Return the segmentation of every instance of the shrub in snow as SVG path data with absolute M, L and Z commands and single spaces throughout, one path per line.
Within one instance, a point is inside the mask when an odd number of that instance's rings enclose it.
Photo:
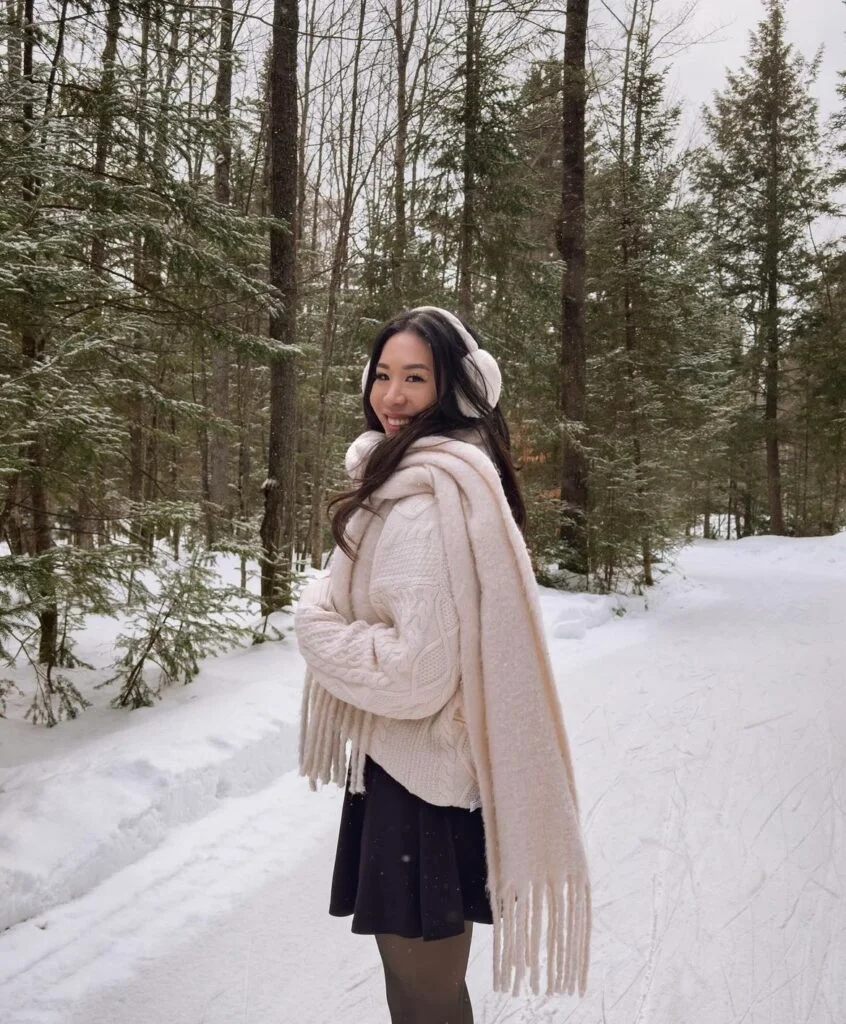
M 72 632 L 82 625 L 86 613 L 114 614 L 119 605 L 114 596 L 114 584 L 129 563 L 128 549 L 110 545 L 88 551 L 62 544 L 38 555 L 9 555 L 3 559 L 0 580 L 0 655 L 10 667 L 20 659 L 27 660 L 33 669 L 34 685 L 33 699 L 25 715 L 36 724 L 54 725 L 62 719 L 74 717 L 89 704 L 69 677 L 57 670 L 78 667 L 82 664 L 73 652 Z M 53 616 L 56 643 L 49 645 L 49 657 L 45 657 L 40 635 L 45 611 Z M 0 714 L 5 711 L 5 697 L 13 691 L 21 692 L 17 682 L 4 678 L 0 683 Z
M 186 684 L 198 673 L 200 658 L 224 651 L 252 636 L 252 630 L 240 621 L 246 610 L 244 605 L 255 600 L 240 589 L 222 583 L 214 567 L 214 554 L 196 547 L 180 562 L 158 553 L 150 573 L 134 576 L 132 583 L 127 628 L 119 634 L 116 645 L 125 652 L 117 664 L 117 672 L 100 685 L 104 686 L 119 681 L 122 687 L 112 702 L 114 706 L 134 708 L 151 705 L 163 687 L 180 681 Z

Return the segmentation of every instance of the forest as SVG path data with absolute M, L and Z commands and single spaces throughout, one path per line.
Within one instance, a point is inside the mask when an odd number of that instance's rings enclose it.
M 331 545 L 326 500 L 346 487 L 342 455 L 362 425 L 360 373 L 378 327 L 398 310 L 429 303 L 454 310 L 475 329 L 503 368 L 503 407 L 528 508 L 527 542 L 540 583 L 602 592 L 653 587 L 687 537 L 823 536 L 846 527 L 846 60 L 833 117 L 822 117 L 814 89 L 821 56 L 802 54 L 787 38 L 785 0 L 764 0 L 744 56 L 703 111 L 695 145 L 682 130 L 684 108 L 668 86 L 676 55 L 691 45 L 690 8 L 660 0 L 594 0 L 606 15 L 600 32 L 586 0 L 550 7 L 534 0 L 216 0 L 208 4 L 147 0 L 5 0 L 0 66 L 0 658 L 30 667 L 32 722 L 51 725 L 84 709 L 86 699 L 73 683 L 74 634 L 92 614 L 122 618 L 111 683 L 118 707 L 150 704 L 164 684 L 190 681 L 200 658 L 233 645 L 275 639 L 271 613 L 292 603 L 302 571 L 323 564 Z M 221 552 L 240 559 L 240 581 L 224 585 L 214 565 Z M 17 682 L 0 676 L 0 707 Z

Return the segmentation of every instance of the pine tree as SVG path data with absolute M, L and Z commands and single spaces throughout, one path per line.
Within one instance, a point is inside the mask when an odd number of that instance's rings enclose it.
M 658 67 L 656 40 L 663 32 L 655 16 L 655 3 L 632 3 L 625 28 L 621 73 L 604 99 L 595 130 L 599 142 L 588 187 L 588 245 L 591 292 L 587 315 L 591 346 L 588 364 L 588 396 L 592 491 L 590 509 L 591 564 L 598 583 L 608 588 L 623 575 L 646 587 L 655 581 L 655 567 L 678 541 L 690 517 L 688 481 L 723 445 L 724 415 L 731 402 L 730 352 L 733 327 L 715 290 L 700 205 L 684 192 L 684 176 L 690 156 L 676 147 L 680 108 L 665 101 L 667 66 Z
M 750 393 L 763 392 L 762 425 L 766 455 L 768 531 L 779 535 L 786 531 L 782 496 L 781 417 L 786 383 L 784 368 L 785 352 L 796 329 L 797 315 L 813 269 L 813 257 L 806 226 L 828 208 L 824 171 L 820 162 L 817 105 L 809 89 L 818 67 L 805 61 L 786 40 L 783 0 L 766 0 L 766 15 L 752 35 L 742 70 L 728 74 L 728 84 L 705 115 L 712 146 L 702 154 L 698 183 L 711 200 L 714 233 L 718 241 L 719 271 L 726 295 L 736 303 L 749 328 L 748 353 L 752 377 Z
M 3 385 L 0 394 L 0 443 L 3 449 L 0 527 L 12 553 L 3 563 L 3 584 L 8 595 L 26 595 L 25 608 L 12 596 L 0 633 L 25 638 L 39 684 L 34 717 L 55 721 L 51 700 L 59 698 L 58 713 L 68 714 L 76 698 L 54 670 L 72 663 L 72 637 L 62 625 L 93 609 L 93 589 L 100 588 L 99 609 L 113 613 L 121 604 L 111 588 L 125 557 L 152 559 L 154 546 L 166 538 L 178 547 L 181 530 L 193 530 L 193 514 L 203 497 L 195 441 L 208 414 L 200 388 L 194 389 L 196 354 L 205 344 L 240 353 L 266 353 L 270 347 L 257 323 L 279 305 L 260 268 L 267 258 L 266 224 L 214 200 L 213 83 L 202 78 L 200 54 L 214 46 L 214 13 L 197 13 L 184 22 L 182 8 L 130 8 L 112 1 L 104 9 L 72 11 L 57 4 L 36 46 L 32 7 L 21 7 L 20 23 L 10 25 L 0 106 L 0 291 Z

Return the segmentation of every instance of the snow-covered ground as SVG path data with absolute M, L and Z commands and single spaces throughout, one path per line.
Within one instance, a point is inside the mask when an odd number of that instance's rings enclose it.
M 478 1024 L 844 1024 L 846 1014 L 846 536 L 803 540 L 757 538 L 731 543 L 698 541 L 681 553 L 677 569 L 644 602 L 542 591 L 542 601 L 577 773 L 594 890 L 593 966 L 586 999 L 512 1000 L 490 994 L 489 928 L 476 926 L 469 979 Z M 341 795 L 329 789 L 313 794 L 294 771 L 301 663 L 292 634 L 286 640 L 208 660 L 192 686 L 170 690 L 156 707 L 130 713 L 99 706 L 49 732 L 15 720 L 0 721 L 0 925 L 0 1019 L 5 1024 L 388 1024 L 375 944 L 325 913 Z M 80 639 L 77 653 L 95 665 L 110 636 L 94 622 Z

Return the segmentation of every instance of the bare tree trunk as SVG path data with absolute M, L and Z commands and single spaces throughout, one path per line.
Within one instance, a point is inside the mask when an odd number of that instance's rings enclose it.
M 239 438 L 238 449 L 238 513 L 241 523 L 248 524 L 250 515 L 250 492 L 251 454 L 249 439 L 248 413 L 250 392 L 246 385 L 249 378 L 249 360 L 239 353 L 237 380 L 238 387 L 237 396 Z M 241 588 L 246 591 L 247 581 L 246 571 L 247 567 L 246 557 L 242 554 L 240 566 Z
M 205 345 L 201 343 L 196 350 L 198 358 L 198 365 L 194 364 L 192 368 L 192 400 L 207 409 L 209 402 L 208 375 L 208 362 Z M 199 421 L 197 441 L 200 457 L 200 487 L 204 502 L 210 502 L 210 459 L 209 426 L 205 419 Z M 199 396 L 197 392 L 197 386 L 199 378 Z
M 830 518 L 832 532 L 839 529 L 840 514 L 840 507 L 842 499 L 843 461 L 842 455 L 843 451 L 843 436 L 841 430 L 838 434 L 836 449 L 835 468 L 835 478 L 834 491 L 832 496 L 831 519 Z
M 801 511 L 799 515 L 801 522 L 800 531 L 802 535 L 806 535 L 810 532 L 809 527 L 809 481 L 810 459 L 810 405 L 811 399 L 809 378 L 806 372 L 803 381 L 803 435 L 801 457 L 801 483 L 800 487 L 801 499 L 800 503 Z M 820 533 L 819 518 L 814 532 Z M 821 489 L 822 484 L 820 480 L 817 487 Z
M 731 541 L 732 518 L 735 517 L 736 527 L 739 525 L 737 513 L 737 488 L 733 473 L 729 480 L 728 489 L 727 516 L 727 531 L 726 538 Z M 739 530 L 736 528 L 736 539 L 740 537 Z
M 569 423 L 584 425 L 586 414 L 585 275 L 586 271 L 585 235 L 585 118 L 586 96 L 585 61 L 589 0 L 568 0 L 564 60 L 562 117 L 562 204 L 558 238 L 559 252 L 564 265 L 561 284 L 561 337 L 559 405 L 562 416 Z M 566 565 L 570 570 L 583 574 L 588 572 L 587 506 L 588 502 L 588 464 L 582 445 L 571 437 L 565 441 L 562 460 L 560 496 L 565 508 L 560 535 L 568 550 Z
M 143 497 L 146 505 L 155 500 L 158 494 L 158 447 L 159 407 L 154 404 L 151 410 L 148 438 L 144 455 L 144 476 Z M 156 537 L 155 525 L 151 521 L 145 525 L 143 533 L 143 542 L 147 556 L 151 556 L 153 551 Z
M 175 499 L 178 492 L 179 478 L 180 445 L 175 411 L 171 410 L 169 419 L 168 472 L 169 493 L 171 498 Z M 178 560 L 180 553 L 181 531 L 181 522 L 177 519 L 172 526 L 171 535 L 171 544 L 174 558 Z
M 6 498 L 0 516 L 0 536 L 5 537 L 13 554 L 20 555 L 24 553 L 24 537 L 21 516 L 21 490 L 24 482 L 19 472 L 6 477 Z M 22 55 L 21 40 L 24 11 L 23 1 L 6 0 L 7 29 L 6 33 L 7 79 L 10 91 L 14 93 L 20 85 L 22 72 Z M 32 127 L 28 126 L 26 120 L 21 118 L 25 133 L 24 138 L 32 146 Z M 22 183 L 25 199 L 27 186 L 26 178 Z M 30 122 L 34 113 L 30 106 Z
M 767 485 L 771 535 L 784 535 L 785 531 L 782 503 L 778 408 L 780 379 L 779 292 L 779 257 L 781 246 L 779 223 L 779 194 L 781 170 L 779 155 L 779 128 L 778 101 L 776 95 L 769 95 L 768 127 L 767 206 L 764 277 L 765 293 L 764 335 L 765 343 L 765 377 L 764 418 L 766 450 Z M 773 83 L 771 90 L 777 89 L 779 84 Z
M 297 82 L 298 0 L 274 0 L 272 42 L 269 72 L 270 109 L 269 134 L 270 215 L 277 221 L 270 236 L 270 281 L 280 292 L 284 308 L 271 316 L 269 336 L 279 345 L 278 353 L 271 361 L 270 423 L 268 453 L 268 476 L 264 486 L 265 508 L 261 527 L 262 551 L 261 602 L 264 615 L 291 603 L 290 566 L 294 520 L 296 448 L 296 375 L 295 358 L 290 347 L 296 343 L 297 286 L 295 224 L 298 176 L 297 171 L 298 128 Z
M 73 540 L 74 545 L 84 550 L 91 550 L 94 546 L 94 526 L 95 522 L 94 505 L 91 499 L 91 489 L 89 485 L 79 489 L 78 506 L 75 534 Z
M 631 158 L 627 156 L 626 123 L 628 115 L 628 86 L 631 52 L 639 12 L 638 1 L 634 1 L 627 35 L 619 132 L 619 168 L 621 184 L 621 251 L 623 286 L 623 312 L 627 374 L 629 382 L 629 404 L 636 492 L 639 506 L 637 513 L 641 530 L 641 553 L 644 585 L 653 586 L 651 538 L 649 533 L 646 506 L 646 490 L 643 478 L 642 422 L 637 385 L 639 378 L 637 287 L 631 268 L 638 258 L 640 246 L 640 225 L 632 207 L 636 200 L 633 193 L 640 183 L 642 154 L 644 89 L 648 63 L 648 48 L 655 0 L 650 3 L 642 40 L 634 102 L 635 122 Z
M 216 201 L 222 205 L 229 206 L 231 202 L 230 174 L 232 157 L 231 120 L 233 43 L 233 0 L 220 0 L 220 37 L 217 79 L 214 100 L 216 124 L 216 144 L 214 177 Z M 215 508 L 210 510 L 207 519 L 207 542 L 210 547 L 214 544 L 219 533 L 219 517 L 227 518 L 229 513 L 229 439 L 219 426 L 212 424 L 209 449 L 209 500 Z M 215 341 L 211 349 L 211 410 L 218 420 L 227 420 L 229 413 L 229 353 L 221 342 Z
M 314 59 L 319 40 L 313 30 L 316 23 L 317 9 L 317 0 L 312 0 L 306 8 L 305 45 L 298 146 L 298 167 L 297 206 L 295 226 L 296 241 L 300 255 L 304 229 L 307 178 L 306 161 L 306 147 L 308 138 L 311 103 L 311 78 Z M 298 262 L 298 268 L 302 273 L 301 258 Z
M 765 336 L 766 350 L 764 412 L 766 445 L 767 484 L 771 534 L 784 536 L 785 530 L 782 505 L 778 410 L 779 398 L 779 362 L 778 299 L 777 270 L 773 266 L 767 272 L 767 302 Z
M 748 486 L 744 495 L 744 518 L 743 537 L 751 536 L 753 532 L 753 507 L 751 490 Z
M 472 319 L 474 311 L 474 301 L 472 275 L 476 229 L 476 177 L 478 154 L 477 133 L 480 115 L 479 34 L 477 0 L 466 0 L 466 12 L 463 121 L 462 184 L 463 195 L 460 230 L 458 277 L 458 312 L 466 320 Z
M 361 117 L 359 97 L 359 68 L 362 49 L 367 0 L 360 0 L 357 32 L 352 71 L 351 111 L 345 161 L 345 177 L 337 235 L 334 248 L 328 288 L 327 308 L 324 322 L 317 420 L 312 459 L 312 496 L 309 528 L 312 565 L 321 565 L 323 550 L 323 503 L 325 490 L 326 462 L 325 448 L 330 410 L 327 402 L 337 331 L 338 303 L 347 256 L 355 196 L 355 160 Z
M 40 429 L 36 424 L 32 435 L 24 450 L 25 468 L 21 476 L 25 487 L 24 503 L 29 504 L 29 521 L 23 528 L 23 546 L 35 557 L 46 555 L 55 546 L 50 525 L 46 479 L 46 455 Z M 36 584 L 39 598 L 39 661 L 52 666 L 57 657 L 58 616 L 52 567 L 44 560 L 39 567 Z M 30 150 L 34 163 L 35 128 L 33 60 L 36 37 L 33 0 L 25 0 L 23 23 L 22 83 L 25 90 L 22 103 L 23 147 Z M 29 323 L 21 333 L 21 350 L 25 367 L 39 360 L 43 357 L 43 341 L 35 324 Z M 37 178 L 27 173 L 21 182 L 23 202 L 34 207 L 41 186 Z M 29 399 L 33 412 L 40 400 L 36 383 L 31 385 Z
M 139 510 L 150 491 L 145 485 L 146 466 L 151 463 L 151 453 L 146 451 L 147 445 L 155 443 L 146 433 L 146 412 L 144 399 L 139 386 L 128 397 L 129 415 L 129 497 Z M 151 31 L 155 26 L 155 36 L 152 48 L 157 55 L 161 47 L 160 31 L 162 23 L 156 18 L 149 2 L 142 5 L 141 36 L 141 76 L 139 92 L 141 104 L 146 114 L 139 120 L 136 147 L 136 162 L 140 176 L 146 174 L 149 161 L 146 110 L 149 101 L 150 41 Z M 133 246 L 133 281 L 141 303 L 146 302 L 149 294 L 160 287 L 161 281 L 158 257 L 152 255 L 149 241 L 140 230 L 135 236 Z M 175 71 L 178 35 L 179 13 L 175 13 L 168 47 L 164 81 L 160 82 L 162 90 L 162 109 L 158 112 L 153 140 L 152 161 L 154 167 L 161 167 L 164 161 L 164 143 L 166 128 L 167 97 Z M 131 539 L 147 551 L 153 550 L 151 528 L 140 515 L 131 521 Z M 145 343 L 141 337 L 135 337 L 132 348 L 140 353 Z
M 395 12 L 393 25 L 397 55 L 397 80 L 396 87 L 397 125 L 394 158 L 394 227 L 391 274 L 394 304 L 397 309 L 405 305 L 405 286 L 404 275 L 408 244 L 408 234 L 405 185 L 408 131 L 410 119 L 407 76 L 410 53 L 416 30 L 419 4 L 418 0 L 412 2 L 410 25 L 406 36 L 403 21 L 404 15 L 403 0 L 395 0 Z
M 93 173 L 94 180 L 103 180 L 112 139 L 112 128 L 114 117 L 111 102 L 115 86 L 115 62 L 120 24 L 120 0 L 108 0 L 105 43 L 102 55 L 102 71 L 99 90 L 100 108 L 95 144 L 95 153 Z M 102 274 L 105 269 L 105 240 L 101 232 L 95 231 L 92 239 L 91 252 L 91 266 L 95 273 Z M 95 211 L 100 207 L 95 198 Z
M 712 539 L 711 514 L 711 496 L 710 477 L 706 482 L 706 487 L 704 501 L 705 506 L 704 510 L 703 525 L 703 537 L 706 539 Z
M 7 78 L 9 86 L 13 89 L 19 84 L 21 76 L 21 25 L 24 9 L 23 0 L 6 0 L 6 9 L 7 27 L 6 38 L 7 60 Z

